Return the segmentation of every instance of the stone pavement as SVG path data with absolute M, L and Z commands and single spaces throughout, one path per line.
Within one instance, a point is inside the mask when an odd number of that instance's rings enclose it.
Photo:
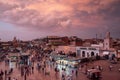
M 110 63 L 106 60 L 99 60 L 101 61 L 96 61 L 92 63 L 90 63 L 88 64 L 88 68 L 92 68 L 94 66 L 99 65 L 103 67 L 102 75 L 102 79 L 100 80 L 120 80 L 120 72 L 118 72 L 118 70 L 120 67 L 120 62 L 117 63 L 119 64 L 112 64 Z M 56 77 L 55 73 L 56 74 L 53 68 L 47 67 L 47 71 L 50 71 L 50 75 L 46 75 L 41 72 L 39 73 L 36 68 L 36 63 L 34 67 L 35 69 L 34 70 L 34 74 L 28 75 L 26 80 L 61 80 L 61 70 L 57 75 Z M 75 74 L 72 74 L 73 78 L 73 80 L 89 80 L 84 73 L 80 70 L 78 71 L 78 75 L 76 78 Z M 18 69 L 19 68 L 14 68 L 13 73 L 10 75 L 8 75 L 12 77 L 13 79 L 14 77 L 18 80 L 24 80 L 24 77 L 21 77 L 20 72 Z M 9 67 L 10 66 L 5 66 L 5 63 L 4 62 L 0 62 L 0 71 L 2 69 L 3 70 L 7 69 L 8 71 Z M 110 65 L 114 66 L 113 67 L 113 69 L 111 72 L 108 67 Z M 67 71 L 70 69 L 67 69 L 66 72 L 67 73 L 69 74 L 71 72 Z

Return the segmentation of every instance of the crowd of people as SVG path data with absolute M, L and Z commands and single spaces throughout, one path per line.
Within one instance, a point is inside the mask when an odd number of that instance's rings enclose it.
M 89 68 L 90 70 L 89 64 L 93 64 L 91 63 L 84 63 L 80 64 L 78 68 L 76 69 L 71 69 L 70 74 L 67 74 L 66 71 L 69 67 L 67 67 L 63 68 L 63 67 L 60 69 L 58 68 L 59 64 L 55 63 L 55 61 L 51 59 L 50 60 L 49 54 L 53 51 L 51 50 L 44 50 L 42 47 L 38 46 L 40 47 L 33 46 L 33 47 L 25 49 L 25 50 L 23 51 L 28 52 L 31 54 L 27 57 L 29 58 L 23 59 L 21 58 L 17 58 L 20 60 L 17 60 L 16 65 L 16 67 L 19 71 L 21 75 L 22 78 L 23 76 L 24 80 L 27 80 L 27 76 L 28 77 L 34 74 L 36 69 L 38 73 L 39 74 L 43 74 L 45 76 L 49 76 L 50 78 L 51 72 L 50 70 L 54 70 L 55 75 L 56 79 L 57 80 L 59 77 L 62 80 L 73 80 L 75 79 L 73 78 L 78 76 L 80 72 L 84 72 L 86 75 Z M 11 68 L 8 70 L 4 70 L 6 71 L 1 70 L 0 73 L 0 80 L 4 80 L 4 76 L 5 76 L 5 80 L 18 80 L 17 78 L 13 77 L 10 76 L 14 70 L 15 69 Z M 105 69 L 100 65 L 95 65 L 90 68 L 95 69 L 102 71 L 101 72 Z M 6 65 L 4 66 L 8 66 L 10 61 L 9 59 L 5 59 L 5 63 Z M 111 65 L 107 68 L 111 71 L 113 70 L 113 66 Z M 23 61 L 22 65 L 21 63 L 20 65 L 20 61 Z M 120 72 L 120 68 L 118 71 Z M 27 59 L 27 63 L 26 60 L 26 59 Z

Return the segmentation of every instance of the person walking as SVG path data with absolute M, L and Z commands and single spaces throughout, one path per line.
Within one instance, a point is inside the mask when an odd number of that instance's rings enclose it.
M 3 73 L 2 69 L 0 73 L 1 75 L 1 79 L 0 80 L 3 80 L 4 71 Z
M 76 78 L 78 75 L 78 71 L 76 69 Z
M 34 66 L 32 66 L 32 75 L 34 72 Z
M 6 80 L 7 74 L 7 70 L 4 71 L 5 75 L 5 80 Z
M 11 77 L 9 75 L 8 80 L 11 80 Z

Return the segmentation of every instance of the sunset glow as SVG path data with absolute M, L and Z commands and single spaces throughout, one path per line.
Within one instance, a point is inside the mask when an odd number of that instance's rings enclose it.
M 0 0 L 0 38 L 3 40 L 10 40 L 15 36 L 16 36 L 21 39 L 26 40 L 42 37 L 50 35 L 67 36 L 71 36 L 75 35 L 78 36 L 82 38 L 91 38 L 95 37 L 96 34 L 103 35 L 102 38 L 103 38 L 105 33 L 108 31 L 110 31 L 112 35 L 112 37 L 119 38 L 120 36 L 120 0 Z M 5 34 L 7 37 L 6 39 L 4 36 Z

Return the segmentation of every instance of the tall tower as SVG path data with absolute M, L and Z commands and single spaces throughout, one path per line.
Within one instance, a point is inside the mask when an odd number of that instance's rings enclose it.
M 18 44 L 17 41 L 16 37 L 14 37 L 13 40 L 13 46 L 16 48 Z
M 107 32 L 106 34 L 106 38 L 109 39 L 110 39 L 110 32 Z
M 106 36 L 104 40 L 104 48 L 105 50 L 109 50 L 111 48 L 111 44 L 112 42 L 111 41 L 110 32 L 108 32 L 107 31 Z

